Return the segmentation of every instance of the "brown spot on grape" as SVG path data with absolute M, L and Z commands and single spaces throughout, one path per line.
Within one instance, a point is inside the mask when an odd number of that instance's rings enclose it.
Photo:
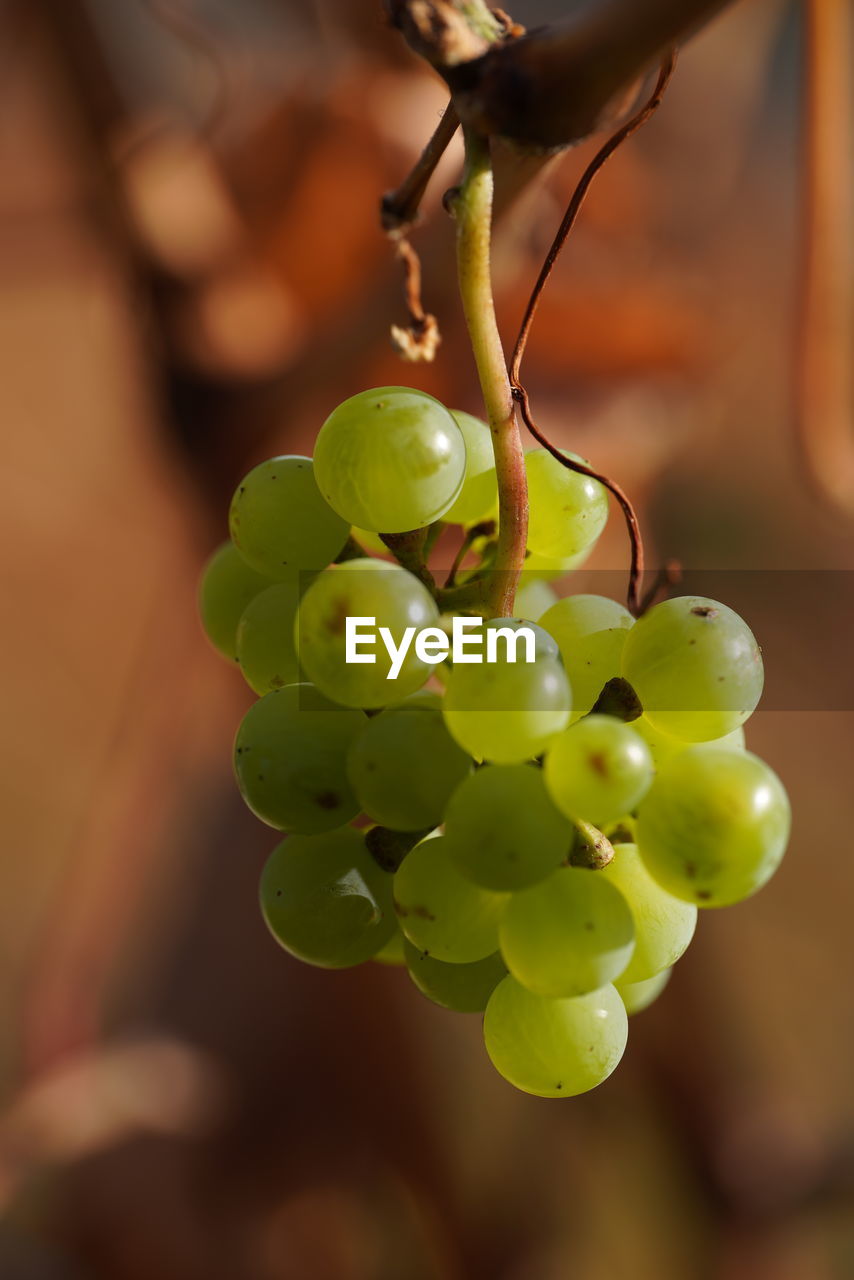
M 330 790 L 318 794 L 315 798 L 317 805 L 322 809 L 329 811 L 333 810 L 339 807 L 341 802 L 340 796 L 335 792 Z
M 346 621 L 348 616 L 348 600 L 343 597 L 333 603 L 333 607 L 327 616 L 326 621 L 326 627 L 329 632 L 334 635 L 340 635 L 344 634 L 346 627 Z
M 699 617 L 712 619 L 718 616 L 719 610 L 710 606 L 696 606 L 689 611 L 694 615 Z
M 436 918 L 429 910 L 426 906 L 420 905 L 411 908 L 411 913 L 417 917 L 431 922 L 435 922 Z
M 707 901 L 711 899 L 712 895 L 710 891 L 706 890 L 698 890 L 696 895 L 699 900 L 703 901 Z
M 697 872 L 696 865 L 692 862 L 685 862 L 685 872 L 688 877 L 692 879 L 696 878 Z
M 592 752 L 589 758 L 589 762 L 591 769 L 601 777 L 606 778 L 609 776 L 609 771 L 607 758 L 602 752 Z

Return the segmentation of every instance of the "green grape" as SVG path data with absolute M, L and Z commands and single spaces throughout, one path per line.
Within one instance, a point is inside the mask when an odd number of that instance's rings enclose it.
M 445 823 L 447 845 L 459 870 L 474 883 L 492 890 L 513 890 L 528 886 L 552 872 L 567 859 L 574 842 L 574 829 L 554 805 L 547 792 L 540 769 L 525 764 L 485 766 L 465 780 L 454 793 L 447 808 Z
M 450 412 L 440 402 L 423 392 L 403 387 L 381 387 L 360 392 L 335 408 L 322 427 L 315 444 L 314 463 L 319 488 L 330 505 L 350 524 L 382 533 L 399 533 L 426 526 L 442 517 L 460 493 L 465 473 L 466 448 L 462 432 Z
M 389 943 L 396 930 L 391 877 L 377 866 L 365 847 L 362 834 L 350 827 L 322 834 L 291 836 L 276 847 L 263 869 L 260 888 L 261 908 L 268 927 L 280 945 L 299 959 L 315 965 L 330 968 L 350 967 L 372 958 Z
M 479 419 L 462 411 L 452 410 L 451 414 L 459 428 L 464 440 L 466 451 L 466 468 L 462 486 L 457 497 L 441 518 L 446 522 L 464 525 L 475 524 L 489 517 L 497 504 L 498 497 L 492 437 L 488 425 Z
M 536 639 L 536 660 L 531 663 L 524 661 L 525 645 L 519 644 L 519 661 L 509 663 L 503 643 L 498 646 L 498 662 L 463 665 L 457 662 L 448 676 L 444 704 L 445 719 L 452 736 L 472 756 L 498 763 L 517 763 L 539 755 L 568 722 L 571 709 L 571 691 L 553 640 L 534 624 L 508 619 L 494 619 L 487 622 L 484 629 L 531 627 Z
M 528 547 L 540 556 L 563 559 L 577 555 L 596 541 L 605 526 L 608 515 L 607 492 L 599 481 L 565 467 L 545 449 L 534 449 L 525 455 L 530 512 L 528 534 Z M 583 462 L 576 454 L 563 450 L 564 457 Z
M 520 1090 L 542 1097 L 556 1098 L 573 1096 L 590 1090 L 604 1081 L 618 1065 L 625 1049 L 628 1031 L 625 1008 L 614 986 L 608 985 L 581 997 L 556 999 L 535 995 L 509 975 L 495 989 L 488 1003 L 484 1019 L 485 1045 L 492 1064 L 503 1077 Z
M 254 692 L 260 695 L 299 681 L 300 677 L 294 642 L 294 622 L 300 598 L 299 581 L 295 578 L 288 582 L 278 583 L 257 594 L 244 611 L 237 629 L 237 659 L 245 679 Z
M 562 599 L 540 617 L 540 623 L 557 641 L 573 694 L 572 721 L 587 714 L 595 704 L 605 684 L 621 674 L 622 654 L 627 635 L 634 622 L 632 615 L 621 605 L 606 597 L 587 594 L 580 594 Z
M 524 565 L 524 571 L 528 578 L 537 577 L 546 581 L 552 581 L 563 577 L 577 570 L 586 563 L 596 545 L 599 537 L 575 555 L 564 557 L 553 557 L 540 555 L 533 551 L 528 549 Z
M 295 571 L 323 568 L 333 560 L 347 540 L 350 526 L 325 503 L 318 487 L 310 458 L 299 456 L 280 456 L 266 460 L 251 470 L 242 480 L 233 497 L 229 515 L 229 524 L 232 540 L 248 564 L 257 570 L 277 580 L 289 579 Z
M 203 627 L 208 640 L 223 656 L 232 660 L 236 658 L 236 634 L 242 613 L 251 600 L 271 584 L 271 579 L 251 569 L 230 541 L 221 545 L 209 558 L 203 571 L 199 587 L 199 611 Z
M 507 895 L 493 893 L 476 886 L 462 876 L 449 856 L 446 839 L 440 835 L 422 842 L 407 854 L 394 879 L 394 899 L 401 929 L 409 941 L 420 950 L 437 959 L 451 963 L 470 963 L 484 959 L 498 949 L 498 923 L 507 901 Z
M 405 942 L 405 957 L 410 976 L 416 987 L 427 997 L 440 1006 L 459 1012 L 483 1012 L 494 988 L 508 973 L 499 952 L 494 953 L 479 961 L 465 964 L 453 964 L 438 960 Z
M 589 715 L 569 728 L 550 743 L 545 762 L 545 782 L 552 799 L 561 811 L 571 818 L 585 820 L 599 827 L 611 824 L 634 809 L 650 787 L 653 777 L 652 759 L 647 745 L 629 726 L 614 718 L 602 715 Z
M 642 1011 L 654 1002 L 667 985 L 671 976 L 672 970 L 668 968 L 663 970 L 647 980 L 631 983 L 624 982 L 622 978 L 614 984 L 625 1006 L 627 1014 L 631 1016 Z
M 397 831 L 417 831 L 439 826 L 447 803 L 454 790 L 472 770 L 472 760 L 450 736 L 443 719 L 438 698 L 424 699 L 416 694 L 413 699 L 393 706 L 371 719 L 351 746 L 348 758 L 348 776 L 363 810 L 375 822 Z
M 694 934 L 697 918 L 697 907 L 669 894 L 655 881 L 646 868 L 636 847 L 631 844 L 617 844 L 613 861 L 597 872 L 622 893 L 629 905 L 635 924 L 635 948 L 630 962 L 620 977 L 618 985 L 645 981 L 674 964 L 688 946 Z
M 249 709 L 239 728 L 235 743 L 234 765 L 239 788 L 249 808 L 263 821 L 274 828 L 306 834 L 325 832 L 344 825 L 359 813 L 359 805 L 346 776 L 346 752 L 367 721 L 363 712 L 334 705 L 310 684 L 294 684 L 265 695 Z
M 363 549 L 372 555 L 393 559 L 392 554 L 378 533 L 353 526 L 351 530 L 351 536 Z
M 304 593 L 296 619 L 296 649 L 301 665 L 314 683 L 331 698 L 347 706 L 380 707 L 402 699 L 425 684 L 434 667 L 419 658 L 411 642 L 396 677 L 391 679 L 392 661 L 377 629 L 387 627 L 396 648 L 402 643 L 409 628 L 415 632 L 438 623 L 438 608 L 426 588 L 410 573 L 398 565 L 371 559 L 356 559 L 333 567 L 320 574 Z M 369 628 L 376 644 L 360 648 L 359 657 L 375 657 L 375 663 L 346 662 L 346 627 L 348 618 L 375 619 L 375 628 Z
M 657 770 L 671 757 L 689 748 L 692 744 L 655 728 L 645 715 L 632 722 L 630 727 L 642 737 L 649 747 L 654 764 Z M 745 730 L 740 726 L 730 733 L 721 738 L 693 745 L 700 747 L 713 748 L 720 747 L 732 750 L 745 750 Z
M 396 926 L 395 931 L 388 942 L 377 952 L 373 955 L 372 959 L 381 964 L 392 967 L 402 967 L 406 964 L 405 951 L 406 941 L 400 929 Z
M 752 753 L 693 746 L 666 761 L 638 811 L 637 842 L 641 857 L 652 876 L 671 894 L 702 906 L 724 906 L 740 901 L 758 890 L 774 873 L 785 851 L 790 827 L 790 810 L 785 790 L 772 770 Z
M 516 594 L 514 609 L 519 617 L 537 623 L 544 613 L 553 607 L 558 601 L 557 595 L 542 578 L 529 576 L 527 572 L 523 571 Z
M 499 934 L 502 954 L 511 973 L 524 986 L 541 996 L 566 997 L 582 995 L 616 979 L 627 967 L 634 947 L 634 926 L 631 912 L 622 894 L 596 871 L 564 866 L 534 886 L 513 894 L 501 919 Z
M 763 688 L 763 666 L 759 648 L 747 624 L 731 608 L 710 599 L 692 596 L 668 599 L 652 607 L 631 629 L 624 646 L 622 673 L 636 691 L 647 718 L 655 729 L 692 742 L 722 738 L 745 722 L 758 703 Z

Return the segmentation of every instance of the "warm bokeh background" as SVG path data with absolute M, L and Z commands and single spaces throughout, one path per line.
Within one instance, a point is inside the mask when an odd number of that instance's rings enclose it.
M 854 1004 L 852 1000 L 852 598 L 847 579 L 808 571 L 854 569 L 854 532 L 810 491 L 796 443 L 792 369 L 797 302 L 802 34 L 798 6 L 774 0 L 737 4 L 688 48 L 661 113 L 603 174 L 551 284 L 529 350 L 526 378 L 543 426 L 617 477 L 640 500 L 654 561 L 676 554 L 691 568 L 761 570 L 738 597 L 777 671 L 773 708 L 754 717 L 748 742 L 782 774 L 796 819 L 788 862 L 757 900 L 706 916 L 664 999 L 633 1023 L 628 1055 L 610 1083 L 584 1099 L 551 1104 L 516 1093 L 490 1070 L 476 1020 L 432 1008 L 400 972 L 372 965 L 340 975 L 308 970 L 276 950 L 257 913 L 255 884 L 272 836 L 242 808 L 230 775 L 230 738 L 249 695 L 204 643 L 194 613 L 195 582 L 205 555 L 224 536 L 226 500 L 245 468 L 274 451 L 302 451 L 337 400 L 370 385 L 410 381 L 477 413 L 476 387 L 453 290 L 451 226 L 437 206 L 458 161 L 443 165 L 417 243 L 424 257 L 426 301 L 446 335 L 434 368 L 401 366 L 387 344 L 389 322 L 402 320 L 399 268 L 377 226 L 377 197 L 405 174 L 442 108 L 442 89 L 384 26 L 375 0 L 7 0 L 0 15 L 0 395 L 3 447 L 0 949 L 0 1276 L 6 1280 L 816 1280 L 854 1275 Z M 496 253 L 496 285 L 509 336 L 587 148 L 565 158 L 504 222 Z M 617 570 L 628 554 L 616 513 L 594 564 Z M 571 6 L 519 1 L 513 16 L 529 23 Z

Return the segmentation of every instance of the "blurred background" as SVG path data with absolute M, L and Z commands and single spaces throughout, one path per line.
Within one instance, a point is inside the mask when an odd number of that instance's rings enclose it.
M 8 0 L 0 8 L 0 390 L 3 479 L 2 859 L 0 869 L 0 1277 L 4 1280 L 696 1280 L 821 1280 L 854 1275 L 854 1018 L 851 938 L 854 709 L 850 671 L 854 529 L 842 511 L 853 446 L 824 410 L 849 361 L 852 333 L 823 322 L 802 333 L 804 233 L 811 207 L 817 319 L 827 290 L 850 309 L 851 263 L 833 259 L 833 220 L 822 219 L 805 134 L 807 60 L 817 84 L 838 81 L 841 28 L 807 57 L 804 5 L 768 0 L 733 5 L 685 50 L 662 110 L 603 173 L 548 288 L 528 350 L 525 379 L 541 426 L 619 480 L 639 501 L 653 565 L 676 555 L 689 570 L 740 571 L 742 608 L 774 671 L 774 696 L 748 727 L 748 743 L 780 773 L 793 798 L 794 832 L 787 862 L 759 898 L 701 919 L 697 938 L 661 1001 L 633 1022 L 625 1061 L 606 1086 L 581 1099 L 549 1103 L 517 1093 L 489 1068 L 476 1018 L 442 1012 L 420 997 L 402 970 L 310 971 L 276 949 L 256 910 L 256 880 L 273 838 L 241 805 L 230 774 L 230 738 L 251 695 L 205 644 L 195 614 L 195 586 L 204 557 L 225 536 L 227 499 L 246 468 L 274 452 L 307 451 L 326 414 L 343 398 L 373 384 L 410 383 L 477 414 L 477 386 L 454 293 L 452 229 L 439 200 L 459 171 L 456 148 L 442 164 L 414 239 L 423 259 L 425 302 L 445 336 L 434 366 L 403 366 L 388 345 L 389 324 L 404 321 L 400 266 L 378 227 L 378 200 L 410 167 L 444 107 L 442 87 L 386 26 L 375 0 Z M 496 292 L 508 342 L 590 145 L 563 156 L 503 219 L 495 249 Z M 621 593 L 628 548 L 617 511 L 592 561 Z M 530 26 L 575 6 L 519 0 L 512 15 Z M 814 397 L 798 396 L 798 356 L 807 337 Z M 822 198 L 844 195 L 844 165 L 836 174 Z

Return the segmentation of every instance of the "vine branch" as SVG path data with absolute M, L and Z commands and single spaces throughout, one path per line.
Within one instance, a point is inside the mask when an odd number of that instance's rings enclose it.
M 526 551 L 528 515 L 527 486 L 521 437 L 515 415 L 515 404 L 495 314 L 492 289 L 490 254 L 492 219 L 493 177 L 488 140 L 465 128 L 466 166 L 462 185 L 451 206 L 457 222 L 457 258 L 460 293 L 492 438 L 498 485 L 499 511 L 498 537 L 494 569 L 484 583 L 487 608 L 493 617 L 512 616 L 515 594 Z

